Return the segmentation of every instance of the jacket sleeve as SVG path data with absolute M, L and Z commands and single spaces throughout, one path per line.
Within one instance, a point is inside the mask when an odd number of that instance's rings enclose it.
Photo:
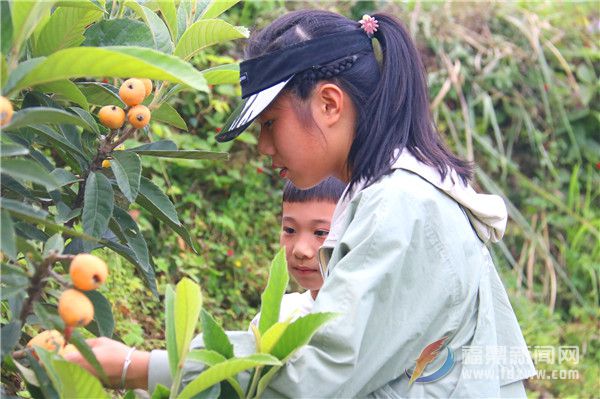
M 329 311 L 342 314 L 322 328 L 298 357 L 284 366 L 272 381 L 263 397 L 347 397 L 364 396 L 402 375 L 406 369 L 410 369 L 424 347 L 445 336 L 450 336 L 458 328 L 464 313 L 461 306 L 471 291 L 454 266 L 458 257 L 445 241 L 451 232 L 443 230 L 455 221 L 445 215 L 448 205 L 459 222 L 468 223 L 457 205 L 451 200 L 430 192 L 422 193 L 412 190 L 390 195 L 379 190 L 363 191 L 359 202 L 355 206 L 352 220 L 336 245 L 333 258 L 336 262 L 318 295 L 313 312 Z M 440 208 L 440 198 L 444 209 Z

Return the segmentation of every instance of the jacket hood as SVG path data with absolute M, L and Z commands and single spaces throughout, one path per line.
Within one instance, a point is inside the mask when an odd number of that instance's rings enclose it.
M 490 242 L 497 242 L 501 240 L 504 234 L 508 218 L 507 209 L 503 199 L 499 195 L 483 194 L 477 193 L 469 184 L 465 185 L 454 169 L 442 180 L 437 169 L 421 162 L 408 151 L 404 150 L 399 156 L 395 156 L 396 161 L 392 165 L 392 169 L 404 169 L 417 174 L 447 194 L 463 207 L 472 225 L 480 239 L 485 243 Z

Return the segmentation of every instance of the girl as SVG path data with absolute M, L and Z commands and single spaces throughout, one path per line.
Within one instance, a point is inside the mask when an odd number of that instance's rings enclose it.
M 376 14 L 357 22 L 327 11 L 308 10 L 289 13 L 251 37 L 240 71 L 243 101 L 217 139 L 223 141 L 233 139 L 257 119 L 260 124 L 259 150 L 273 159 L 273 167 L 300 189 L 310 188 L 328 176 L 335 176 L 347 183 L 345 194 L 337 204 L 329 235 L 319 253 L 325 281 L 314 304 L 313 312 L 330 311 L 342 314 L 319 331 L 298 357 L 283 367 L 269 385 L 264 397 L 510 397 L 526 397 L 522 380 L 535 374 L 520 328 L 485 244 L 502 238 L 508 214 L 500 197 L 475 193 L 468 183 L 472 175 L 472 166 L 456 157 L 443 145 L 430 115 L 424 70 L 413 42 L 401 23 L 390 15 Z M 130 364 L 136 370 L 131 378 L 147 373 L 150 390 L 158 382 L 168 385 L 168 362 L 163 351 L 155 351 Z M 253 353 L 253 337 L 246 332 L 229 334 L 239 354 Z M 201 369 L 188 367 L 188 382 Z M 126 348 L 120 350 L 120 361 L 125 360 Z

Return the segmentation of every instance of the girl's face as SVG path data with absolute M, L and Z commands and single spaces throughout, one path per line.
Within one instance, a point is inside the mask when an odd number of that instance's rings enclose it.
M 351 143 L 351 134 L 345 129 L 340 129 L 341 123 L 332 123 L 331 113 L 332 105 L 326 105 L 320 97 L 315 94 L 308 100 L 314 123 L 309 123 L 309 128 L 299 120 L 294 107 L 298 107 L 289 94 L 282 94 L 259 116 L 260 134 L 258 141 L 258 149 L 261 154 L 271 156 L 273 167 L 280 170 L 280 177 L 290 179 L 295 186 L 301 189 L 311 188 L 327 177 L 334 176 L 342 180 L 347 180 L 346 172 L 346 161 Z M 332 119 L 338 121 L 340 117 Z

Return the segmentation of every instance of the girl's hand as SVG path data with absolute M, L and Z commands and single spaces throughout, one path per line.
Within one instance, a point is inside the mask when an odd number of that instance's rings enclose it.
M 127 354 L 131 348 L 120 342 L 104 337 L 85 340 L 92 349 L 98 361 L 104 370 L 108 379 L 107 386 L 113 388 L 122 388 L 121 383 L 121 378 L 124 365 Z M 127 370 L 125 388 L 134 389 L 147 389 L 148 371 L 148 366 L 150 353 L 136 350 L 131 356 L 131 362 Z M 88 363 L 77 350 L 64 356 L 66 360 L 78 364 L 97 377 L 95 369 Z

